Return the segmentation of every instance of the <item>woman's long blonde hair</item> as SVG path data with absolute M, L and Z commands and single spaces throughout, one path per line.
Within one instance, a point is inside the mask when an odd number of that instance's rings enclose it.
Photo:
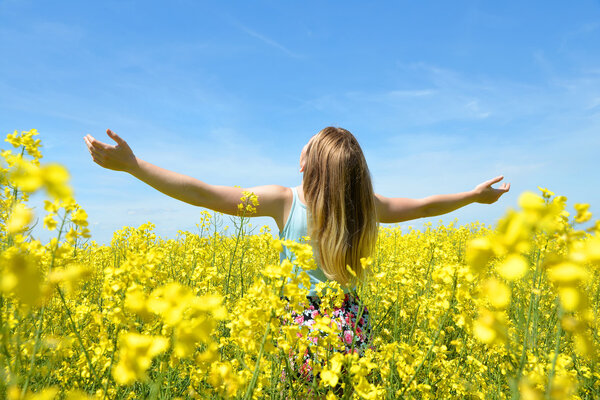
M 326 127 L 312 138 L 306 150 L 303 189 L 308 211 L 308 230 L 315 258 L 319 263 L 326 277 L 337 281 L 342 285 L 348 285 L 355 281 L 347 266 L 353 271 L 357 278 L 362 278 L 363 273 L 360 258 L 370 256 L 374 249 L 378 233 L 378 221 L 376 213 L 375 198 L 370 174 L 365 158 L 356 138 L 347 130 L 335 127 Z

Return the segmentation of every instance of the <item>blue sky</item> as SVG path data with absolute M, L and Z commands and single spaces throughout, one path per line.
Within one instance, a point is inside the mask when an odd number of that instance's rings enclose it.
M 310 137 L 328 124 L 350 129 L 362 145 L 378 193 L 390 197 L 418 197 L 469 190 L 481 182 L 503 174 L 512 190 L 494 205 L 473 204 L 441 218 L 466 223 L 477 220 L 491 224 L 517 203 L 518 193 L 541 186 L 568 197 L 568 204 L 588 202 L 593 213 L 599 213 L 600 191 L 598 175 L 600 140 L 600 1 L 475 2 L 290 2 L 260 1 L 246 2 L 148 1 L 60 2 L 0 0 L 0 124 L 3 134 L 35 128 L 40 132 L 45 162 L 60 162 L 69 168 L 77 200 L 87 211 L 94 240 L 107 243 L 115 230 L 152 221 L 158 234 L 174 238 L 178 230 L 195 230 L 201 209 L 169 198 L 124 173 L 105 170 L 93 163 L 82 139 L 88 133 L 105 142 L 111 142 L 104 132 L 108 127 L 126 139 L 139 158 L 213 184 L 248 187 L 265 184 L 300 185 L 299 152 Z M 276 223 L 268 218 L 255 218 L 253 226 L 270 225 L 276 235 Z M 418 228 L 428 219 L 401 224 Z M 34 231 L 41 239 L 50 237 L 42 229 Z

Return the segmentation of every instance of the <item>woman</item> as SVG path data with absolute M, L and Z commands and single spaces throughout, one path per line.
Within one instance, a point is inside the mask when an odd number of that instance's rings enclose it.
M 278 185 L 257 186 L 248 189 L 224 186 L 211 185 L 191 177 L 163 169 L 136 157 L 126 142 L 109 129 L 107 133 L 117 144 L 113 146 L 100 142 L 87 134 L 84 139 L 94 161 L 104 168 L 127 172 L 165 194 L 187 203 L 236 216 L 243 190 L 251 191 L 257 196 L 258 204 L 254 216 L 269 216 L 275 220 L 280 232 L 280 238 L 298 241 L 304 236 L 310 237 L 318 268 L 307 272 L 310 277 L 309 295 L 302 315 L 292 314 L 291 321 L 311 329 L 315 316 L 319 314 L 320 298 L 315 285 L 335 279 L 344 289 L 345 295 L 342 306 L 334 309 L 329 316 L 338 324 L 340 340 L 347 352 L 357 350 L 360 355 L 369 344 L 370 321 L 367 309 L 361 304 L 352 286 L 364 275 L 360 260 L 372 254 L 377 238 L 379 223 L 393 223 L 445 214 L 473 202 L 491 204 L 510 189 L 510 184 L 503 183 L 497 190 L 491 187 L 502 179 L 502 175 L 480 184 L 471 191 L 453 194 L 431 196 L 422 199 L 390 198 L 374 193 L 369 170 L 362 151 L 355 137 L 343 128 L 327 127 L 312 137 L 302 150 L 300 157 L 300 172 L 304 172 L 302 184 L 294 189 Z M 302 375 L 312 377 L 310 370 L 310 352 L 304 355 L 304 363 L 299 369 Z M 288 249 L 284 248 L 280 259 L 295 257 Z

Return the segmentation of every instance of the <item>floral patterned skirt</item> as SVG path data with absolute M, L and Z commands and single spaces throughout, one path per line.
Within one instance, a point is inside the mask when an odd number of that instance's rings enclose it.
M 307 296 L 307 302 L 303 304 L 304 310 L 301 315 L 291 310 L 289 319 L 283 320 L 284 324 L 295 324 L 300 327 L 308 327 L 308 345 L 303 355 L 301 365 L 296 366 L 298 358 L 292 351 L 289 359 L 293 372 L 308 381 L 312 381 L 313 377 L 312 370 L 312 362 L 316 361 L 313 350 L 318 344 L 319 339 L 329 335 L 314 327 L 316 316 L 330 317 L 337 327 L 337 350 L 346 353 L 354 352 L 363 357 L 366 348 L 373 348 L 370 344 L 371 336 L 371 323 L 368 310 L 365 305 L 361 303 L 356 293 L 346 293 L 341 307 L 335 307 L 331 310 L 322 310 L 319 296 Z M 298 333 L 298 338 L 302 337 L 302 333 Z M 323 359 L 317 361 L 322 363 Z

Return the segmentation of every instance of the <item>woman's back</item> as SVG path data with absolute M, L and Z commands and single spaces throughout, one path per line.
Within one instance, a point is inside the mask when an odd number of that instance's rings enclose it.
M 318 257 L 314 257 L 318 268 L 304 271 L 309 275 L 311 286 L 306 301 L 302 306 L 304 310 L 301 314 L 291 311 L 285 324 L 296 324 L 300 327 L 308 328 L 309 335 L 314 338 L 308 341 L 310 345 L 317 345 L 312 340 L 318 340 L 313 333 L 316 316 L 327 316 L 336 324 L 341 346 L 346 352 L 355 351 L 362 355 L 366 349 L 370 345 L 371 325 L 368 309 L 362 304 L 355 291 L 347 288 L 344 289 L 345 295 L 340 306 L 332 309 L 325 309 L 321 307 L 321 294 L 316 291 L 316 284 L 329 281 L 319 265 Z M 285 224 L 279 235 L 280 239 L 284 239 L 302 242 L 304 237 L 308 236 L 307 207 L 300 199 L 297 187 L 291 188 L 292 200 Z M 310 351 L 306 349 L 300 365 L 295 365 L 296 357 L 291 355 L 289 361 L 295 372 L 308 381 L 312 380 L 313 357 L 314 349 Z M 283 250 L 280 254 L 280 262 L 287 258 L 291 261 L 296 256 L 284 245 Z
M 284 227 L 279 234 L 279 238 L 283 240 L 292 240 L 298 242 L 303 242 L 303 237 L 308 236 L 307 218 L 307 206 L 300 200 L 300 192 L 301 188 L 297 187 L 289 188 L 292 193 L 292 203 L 288 213 Z M 310 276 L 311 287 L 309 288 L 309 296 L 313 296 L 318 295 L 315 288 L 317 284 L 328 280 L 319 265 L 318 258 L 316 256 L 317 269 L 304 271 Z M 296 256 L 284 245 L 283 250 L 280 254 L 280 262 L 287 258 L 291 262 Z M 344 289 L 346 293 L 350 289 Z

